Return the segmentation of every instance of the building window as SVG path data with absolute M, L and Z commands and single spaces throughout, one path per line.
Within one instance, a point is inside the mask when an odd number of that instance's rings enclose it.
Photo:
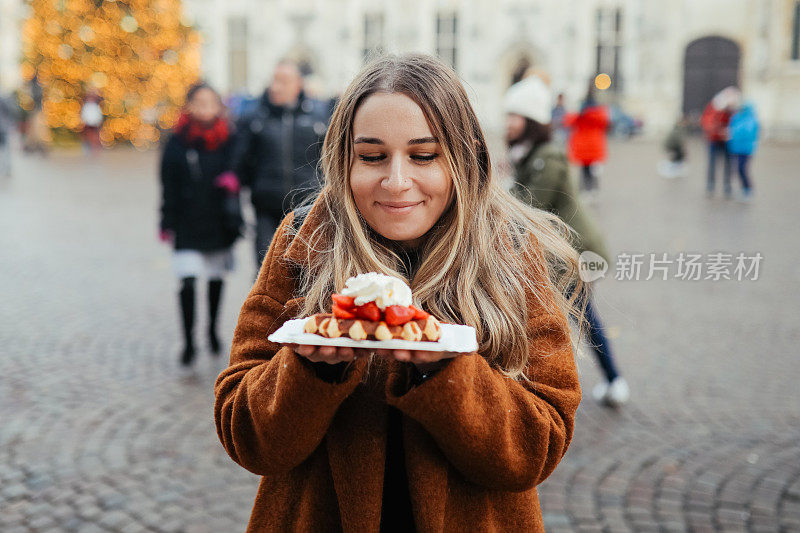
M 437 14 L 436 33 L 436 53 L 438 57 L 454 69 L 457 69 L 457 44 L 458 22 L 456 13 Z
M 800 60 L 800 1 L 796 1 L 794 5 L 793 23 L 792 30 L 792 37 L 791 60 Z
M 364 38 L 363 57 L 365 61 L 374 55 L 381 54 L 384 50 L 384 17 L 383 13 L 367 13 L 364 17 Z
M 622 84 L 622 78 L 620 66 L 621 54 L 623 41 L 622 28 L 623 17 L 621 8 L 601 8 L 597 9 L 596 30 L 597 39 L 596 50 L 596 74 L 604 73 L 611 76 L 612 82 L 611 90 L 618 91 Z
M 248 51 L 247 47 L 248 37 L 248 21 L 246 17 L 242 16 L 236 16 L 228 19 L 228 49 L 229 59 L 228 63 L 229 69 L 229 90 L 234 91 L 246 90 L 248 83 Z

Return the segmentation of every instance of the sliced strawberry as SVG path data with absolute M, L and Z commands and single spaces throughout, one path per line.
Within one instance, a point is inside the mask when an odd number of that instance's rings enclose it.
M 357 317 L 352 311 L 341 308 L 338 304 L 334 304 L 332 311 L 335 317 L 343 319 L 353 319 Z
M 430 315 L 430 314 L 412 305 L 413 306 L 409 306 L 414 312 L 413 318 L 414 320 L 418 320 L 427 319 Z
M 369 302 L 360 306 L 355 307 L 354 312 L 357 317 L 363 319 L 378 322 L 381 318 L 381 310 L 374 301 L 373 302 Z
M 354 297 L 337 294 L 332 295 L 333 302 L 337 305 L 342 309 L 348 310 L 352 310 L 356 307 L 354 301 Z
M 385 310 L 387 326 L 397 326 L 402 325 L 410 321 L 415 316 L 415 311 L 409 307 L 397 305 L 389 306 Z

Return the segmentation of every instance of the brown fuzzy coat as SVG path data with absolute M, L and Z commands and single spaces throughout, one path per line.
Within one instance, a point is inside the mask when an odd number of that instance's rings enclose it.
M 420 386 L 409 387 L 407 364 L 394 362 L 365 375 L 366 359 L 356 360 L 340 382 L 332 383 L 320 379 L 312 366 L 291 350 L 269 342 L 266 337 L 300 310 L 302 299 L 296 297 L 291 262 L 301 262 L 305 254 L 303 239 L 288 236 L 292 214 L 279 227 L 257 279 L 241 310 L 232 345 L 230 365 L 216 380 L 215 422 L 221 442 L 236 463 L 262 477 L 247 531 L 328 531 L 375 532 L 379 530 L 386 444 L 387 403 L 403 412 L 403 437 L 410 494 L 417 529 L 422 532 L 459 531 L 544 531 L 536 488 L 554 469 L 566 451 L 573 432 L 574 415 L 580 401 L 580 391 L 566 318 L 562 314 L 530 309 L 529 332 L 533 351 L 550 355 L 532 357 L 529 370 L 535 381 L 529 385 L 506 378 L 478 354 L 460 355 Z M 319 206 L 314 206 L 298 232 L 306 237 L 319 222 Z

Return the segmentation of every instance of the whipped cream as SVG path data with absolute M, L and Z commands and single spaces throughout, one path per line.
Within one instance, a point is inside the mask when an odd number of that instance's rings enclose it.
M 408 285 L 401 279 L 392 276 L 371 272 L 358 275 L 347 280 L 345 288 L 340 293 L 344 295 L 354 297 L 356 305 L 362 305 L 373 300 L 379 308 L 384 311 L 387 306 L 395 305 L 408 306 L 412 305 L 412 293 Z

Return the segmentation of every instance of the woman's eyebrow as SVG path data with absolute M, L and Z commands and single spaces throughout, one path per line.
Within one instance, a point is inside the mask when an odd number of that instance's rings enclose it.
M 380 139 L 371 137 L 358 137 L 354 140 L 354 144 L 366 143 L 367 144 L 379 144 L 381 145 L 385 143 Z
M 354 140 L 354 144 L 366 143 L 367 144 L 376 144 L 381 145 L 385 144 L 381 139 L 372 137 L 358 137 Z M 412 145 L 432 143 L 438 143 L 438 140 L 434 137 L 425 137 L 423 138 L 412 139 L 408 141 L 408 145 Z
M 413 139 L 408 142 L 408 145 L 424 144 L 433 143 L 438 143 L 438 140 L 434 137 L 425 137 L 423 138 Z

